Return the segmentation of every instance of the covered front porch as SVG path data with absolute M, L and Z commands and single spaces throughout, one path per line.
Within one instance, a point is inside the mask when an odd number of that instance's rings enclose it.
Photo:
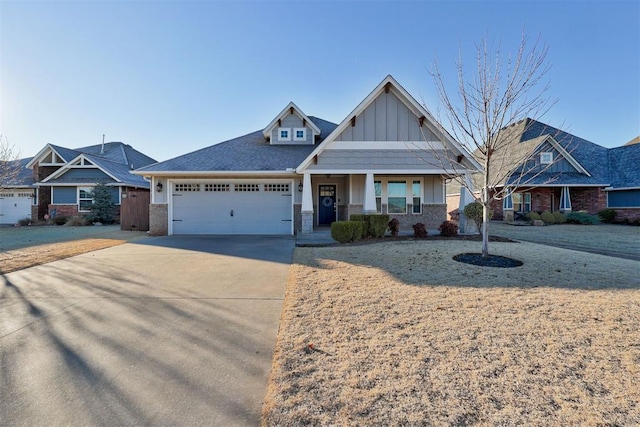
M 294 199 L 294 217 L 296 233 L 309 234 L 319 229 L 328 228 L 334 221 L 346 221 L 354 214 L 386 214 L 398 219 L 402 230 L 411 230 L 412 224 L 423 223 L 429 229 L 435 230 L 446 218 L 446 205 L 444 187 L 444 179 L 442 175 L 374 173 L 360 173 L 329 174 L 323 173 L 305 173 L 297 186 L 297 193 Z

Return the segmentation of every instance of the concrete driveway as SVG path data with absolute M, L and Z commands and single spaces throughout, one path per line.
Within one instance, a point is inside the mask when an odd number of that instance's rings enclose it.
M 163 237 L 146 239 L 0 276 L 0 425 L 258 425 L 267 383 L 294 243 L 291 237 Z

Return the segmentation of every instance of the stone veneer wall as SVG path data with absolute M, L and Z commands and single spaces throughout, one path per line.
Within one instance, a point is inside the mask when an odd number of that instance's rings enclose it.
M 302 227 L 302 225 L 301 204 L 294 204 L 294 233 L 296 234 L 300 234 Z
M 168 204 L 150 204 L 149 207 L 149 234 L 156 236 L 163 236 L 168 234 Z

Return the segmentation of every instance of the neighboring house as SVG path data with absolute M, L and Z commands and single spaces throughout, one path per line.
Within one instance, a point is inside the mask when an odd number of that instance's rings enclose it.
M 120 215 L 120 205 L 129 193 L 137 191 L 149 193 L 149 182 L 138 176 L 130 173 L 133 169 L 155 163 L 155 160 L 126 144 L 119 142 L 109 142 L 75 149 L 48 144 L 26 164 L 26 168 L 32 169 L 32 177 L 37 190 L 37 201 L 32 214 L 34 220 L 44 220 L 46 215 L 51 218 L 57 215 L 72 216 L 88 214 L 92 201 L 93 186 L 102 182 L 112 189 L 112 195 L 118 210 L 115 215 Z
M 1 164 L 0 167 L 7 168 L 4 170 L 16 170 L 17 173 L 4 174 L 0 175 L 7 180 L 0 183 L 0 224 L 15 224 L 23 219 L 27 219 L 31 220 L 32 211 L 32 207 L 35 203 L 35 189 L 32 172 L 24 167 L 32 158 L 27 158 Z
M 294 102 L 287 105 L 264 129 L 159 163 L 137 169 L 132 173 L 151 178 L 153 190 L 150 211 L 150 232 L 155 234 L 277 234 L 312 233 L 315 227 L 327 226 L 338 220 L 346 220 L 355 213 L 384 213 L 399 219 L 404 228 L 421 221 L 433 230 L 447 217 L 444 188 L 445 176 L 476 170 L 480 167 L 471 157 L 393 77 L 387 76 L 339 125 L 307 115 Z
M 496 179 L 496 168 L 492 172 L 493 182 L 501 182 L 496 188 L 510 187 L 511 197 L 492 202 L 493 218 L 509 220 L 531 211 L 540 212 L 547 211 L 556 212 L 585 211 L 594 214 L 606 208 L 616 209 L 617 219 L 628 218 L 640 218 L 640 143 L 609 149 L 532 119 L 526 119 L 507 127 L 503 130 L 508 146 L 494 155 L 493 165 L 501 165 L 503 170 L 513 171 L 507 179 L 500 181 Z M 448 194 L 449 211 L 457 207 L 455 196 Z M 524 164 L 522 160 L 533 152 L 533 156 Z

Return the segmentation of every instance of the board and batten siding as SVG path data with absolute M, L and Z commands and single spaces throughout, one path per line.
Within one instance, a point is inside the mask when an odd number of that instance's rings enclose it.
M 272 145 L 293 145 L 314 144 L 314 137 L 312 129 L 307 126 L 303 126 L 303 120 L 296 114 L 289 114 L 281 120 L 281 128 L 289 128 L 291 132 L 291 141 L 282 141 L 278 140 L 279 133 L 278 135 L 279 126 L 277 124 L 271 132 L 270 140 Z M 294 141 L 293 134 L 295 128 L 302 128 L 306 128 L 306 141 Z
M 429 150 L 416 148 L 407 145 L 406 149 L 335 149 L 327 148 L 318 156 L 317 163 L 309 166 L 308 170 L 345 170 L 354 169 L 358 170 L 369 169 L 378 171 L 391 170 L 401 170 L 430 169 L 439 170 L 443 169 L 442 159 L 446 158 L 443 150 Z
M 445 182 L 441 175 L 413 175 L 409 176 L 387 175 L 375 175 L 374 180 L 378 180 L 382 179 L 389 180 L 403 180 L 407 181 L 407 197 L 410 197 L 411 191 L 411 185 L 413 180 L 421 179 L 423 183 L 423 204 L 441 204 L 445 203 L 444 188 Z M 351 175 L 351 184 L 350 182 L 351 193 L 350 204 L 363 204 L 364 200 L 364 191 L 365 175 Z
M 355 126 L 348 126 L 341 134 L 336 137 L 336 141 L 439 141 L 438 137 L 427 127 L 426 123 L 420 128 L 418 117 L 394 94 L 390 91 L 389 93 L 383 93 L 360 114 L 356 117 Z
M 93 184 L 99 182 L 110 183 L 115 181 L 101 170 L 96 168 L 71 168 L 58 178 L 52 181 L 55 182 L 86 182 Z
M 637 189 L 633 190 L 627 190 L 607 191 L 607 204 L 609 208 L 632 208 L 640 207 L 640 190 Z

